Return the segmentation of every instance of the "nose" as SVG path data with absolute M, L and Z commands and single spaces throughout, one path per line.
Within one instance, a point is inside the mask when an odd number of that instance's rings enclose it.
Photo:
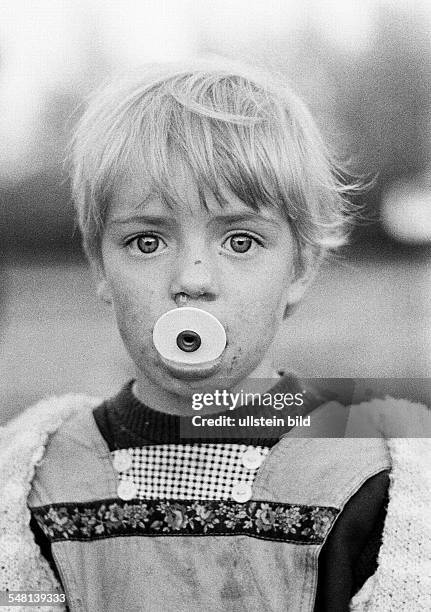
M 193 300 L 213 301 L 216 298 L 218 290 L 217 276 L 215 266 L 215 262 L 210 253 L 203 253 L 201 249 L 194 248 L 180 253 L 175 271 L 172 279 L 171 288 L 171 296 L 175 302 L 178 295 L 184 295 Z

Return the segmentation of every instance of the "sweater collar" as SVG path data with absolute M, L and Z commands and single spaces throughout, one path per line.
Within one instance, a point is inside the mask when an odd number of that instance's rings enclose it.
M 227 442 L 258 446 L 273 446 L 291 427 L 270 426 L 258 427 L 245 426 L 241 427 L 205 428 L 198 429 L 194 427 L 192 419 L 199 413 L 185 416 L 174 415 L 156 410 L 137 399 L 133 392 L 134 379 L 131 379 L 116 396 L 107 401 L 94 411 L 95 417 L 99 425 L 103 421 L 110 432 L 109 447 L 120 448 L 147 444 L 212 443 L 220 443 Z M 232 411 L 227 410 L 206 416 L 214 419 L 220 416 L 235 416 L 236 422 L 249 416 L 267 419 L 278 417 L 305 415 L 321 403 L 322 399 L 314 394 L 306 393 L 302 407 L 292 406 L 279 412 L 269 405 L 257 404 L 253 406 L 246 405 L 239 407 Z M 297 378 L 291 375 L 282 375 L 267 393 L 273 395 L 277 393 L 290 394 L 302 393 L 303 386 Z

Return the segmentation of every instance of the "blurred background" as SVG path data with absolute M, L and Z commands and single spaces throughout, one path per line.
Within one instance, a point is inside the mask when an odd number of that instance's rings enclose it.
M 354 232 L 351 245 L 325 266 L 320 277 L 298 310 L 285 325 L 275 351 L 276 364 L 308 376 L 429 377 L 431 358 L 431 5 L 428 0 L 264 0 L 2 0 L 0 7 L 0 230 L 2 257 L 0 265 L 0 423 L 44 395 L 78 391 L 104 396 L 114 393 L 133 371 L 108 310 L 97 300 L 90 274 L 82 257 L 63 162 L 71 125 L 85 96 L 112 72 L 150 61 L 216 53 L 282 72 L 308 103 L 329 142 L 341 152 L 353 172 L 375 180 L 372 188 L 357 201 L 365 206 L 366 218 Z

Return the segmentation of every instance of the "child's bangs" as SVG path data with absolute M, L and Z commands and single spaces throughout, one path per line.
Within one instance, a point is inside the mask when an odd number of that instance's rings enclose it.
M 277 149 L 281 148 L 268 117 L 225 112 L 215 113 L 213 109 L 197 104 L 190 108 L 169 93 L 145 108 L 145 116 L 136 117 L 142 129 L 133 128 L 134 139 L 129 145 L 132 154 L 147 178 L 149 192 L 157 194 L 172 208 L 179 205 L 187 206 L 178 187 L 176 179 L 179 167 L 190 174 L 196 186 L 202 206 L 207 208 L 205 192 L 212 193 L 222 208 L 228 205 L 229 194 L 233 194 L 248 206 L 255 210 L 267 207 L 280 209 L 288 217 L 294 214 L 293 200 L 287 197 L 286 183 L 294 184 L 291 165 L 285 162 L 282 174 L 278 169 Z

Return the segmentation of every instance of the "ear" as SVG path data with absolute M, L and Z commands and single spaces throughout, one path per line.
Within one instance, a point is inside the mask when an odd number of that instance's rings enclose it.
M 95 278 L 97 290 L 97 294 L 100 299 L 107 304 L 110 305 L 112 304 L 112 296 L 108 280 L 106 276 L 101 262 L 93 262 L 92 265 L 93 273 Z
M 97 283 L 97 294 L 100 299 L 104 302 L 109 305 L 112 305 L 112 298 L 108 284 L 108 280 L 104 279 Z
M 294 280 L 288 288 L 286 294 L 287 302 L 288 306 L 294 306 L 300 302 L 306 290 L 311 282 L 312 278 L 307 275 L 304 275 Z
M 296 276 L 286 290 L 286 308 L 284 312 L 284 318 L 290 315 L 302 299 L 307 289 L 316 276 L 321 262 L 321 257 L 318 255 L 310 253 L 304 259 L 304 269 L 299 276 Z

